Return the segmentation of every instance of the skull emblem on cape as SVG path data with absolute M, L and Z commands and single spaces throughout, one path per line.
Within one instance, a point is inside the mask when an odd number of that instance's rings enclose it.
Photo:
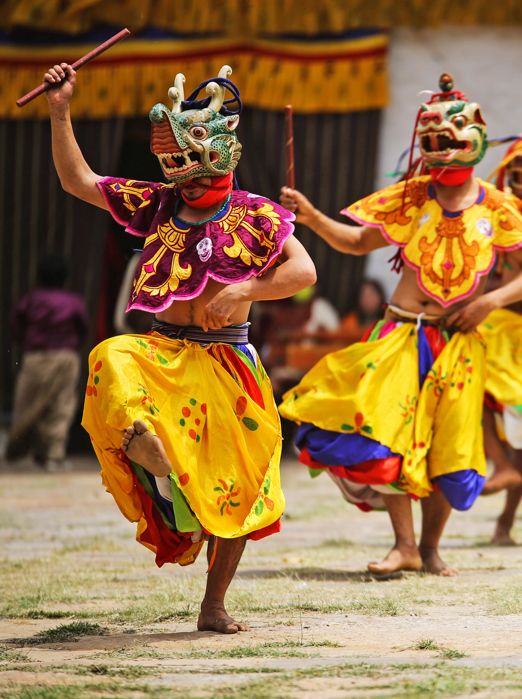
M 209 82 L 206 87 L 208 105 L 202 108 L 182 110 L 185 77 L 180 73 L 175 77 L 174 86 L 167 92 L 173 103 L 172 110 L 160 103 L 154 106 L 149 115 L 152 124 L 151 139 L 151 150 L 158 158 L 164 174 L 167 180 L 174 183 L 182 183 L 198 177 L 217 177 L 226 175 L 235 169 L 241 154 L 241 146 L 234 131 L 239 123 L 239 114 L 223 113 L 229 110 L 223 109 L 226 87 L 218 82 Z M 230 66 L 224 66 L 219 72 L 218 79 L 228 79 L 232 72 Z
M 196 249 L 201 261 L 205 262 L 211 257 L 212 253 L 212 241 L 209 237 L 205 237 L 197 244 Z

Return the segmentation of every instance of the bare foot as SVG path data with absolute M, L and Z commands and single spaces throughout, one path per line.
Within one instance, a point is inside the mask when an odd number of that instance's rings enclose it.
M 370 572 L 382 575 L 385 575 L 399 571 L 418 571 L 422 569 L 423 563 L 418 551 L 416 547 L 409 549 L 403 549 L 393 548 L 381 563 L 373 562 L 369 563 L 367 567 Z
M 129 459 L 140 465 L 155 476 L 162 477 L 168 476 L 171 472 L 172 468 L 160 439 L 149 431 L 145 423 L 141 420 L 135 420 L 133 426 L 126 428 L 122 441 L 121 448 L 126 454 Z
M 492 545 L 503 546 L 515 546 L 516 544 L 515 540 L 511 537 L 510 533 L 511 527 L 503 524 L 501 522 L 497 522 L 495 532 L 489 543 Z
M 457 576 L 459 573 L 458 569 L 445 563 L 440 557 L 438 551 L 434 549 L 425 549 L 419 548 L 423 563 L 422 570 L 427 573 L 445 577 L 450 577 Z
M 202 604 L 201 612 L 198 620 L 197 627 L 199 631 L 210 630 L 225 634 L 234 634 L 240 631 L 251 631 L 250 627 L 236 621 L 228 615 L 223 605 L 219 605 L 205 606 Z
M 518 470 L 511 466 L 507 466 L 495 471 L 491 477 L 487 480 L 481 493 L 481 495 L 490 495 L 505 490 L 509 490 L 521 484 L 522 482 L 522 475 Z

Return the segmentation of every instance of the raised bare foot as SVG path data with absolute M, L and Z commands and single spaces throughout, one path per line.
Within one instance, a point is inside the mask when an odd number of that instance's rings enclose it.
M 155 476 L 162 477 L 168 476 L 171 472 L 172 468 L 166 454 L 161 440 L 150 431 L 142 420 L 135 420 L 133 426 L 126 428 L 122 441 L 121 448 L 126 454 L 129 459 L 140 465 Z
M 223 605 L 202 606 L 201 611 L 196 628 L 200 631 L 210 630 L 225 634 L 234 634 L 240 631 L 251 631 L 249 626 L 236 621 L 228 615 Z
M 423 563 L 422 570 L 427 573 L 445 577 L 450 577 L 457 576 L 459 573 L 458 569 L 445 563 L 441 558 L 437 550 L 433 549 L 424 549 L 420 546 L 419 550 Z
M 511 466 L 507 466 L 495 471 L 491 477 L 487 480 L 481 493 L 483 496 L 493 494 L 505 490 L 509 490 L 518 486 L 522 483 L 522 475 L 518 470 Z
M 404 549 L 393 548 L 381 563 L 373 562 L 369 563 L 367 567 L 370 572 L 381 575 L 387 575 L 399 571 L 418 571 L 422 569 L 423 563 L 418 551 L 416 548 Z

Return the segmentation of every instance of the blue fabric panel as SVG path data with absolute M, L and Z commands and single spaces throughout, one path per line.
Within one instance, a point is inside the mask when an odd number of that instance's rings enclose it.
M 248 345 L 236 345 L 235 347 L 245 354 L 255 367 L 257 367 L 257 361 L 254 357 Z
M 472 506 L 484 487 L 485 478 L 472 469 L 467 469 L 439 476 L 433 479 L 437 484 L 453 508 L 460 511 L 468 510 Z
M 357 433 L 342 433 L 321 429 L 310 423 L 302 423 L 299 428 L 296 443 L 299 450 L 306 446 L 312 458 L 322 464 L 336 466 L 353 466 L 372 459 L 385 459 L 391 457 L 400 457 L 401 455 L 393 452 L 387 447 L 373 439 Z
M 419 386 L 421 389 L 428 374 L 433 364 L 433 354 L 428 342 L 422 323 L 419 328 L 417 337 L 418 345 L 418 360 L 419 382 Z
M 152 488 L 154 493 L 154 499 L 157 505 L 159 505 L 171 524 L 176 528 L 176 524 L 173 507 L 173 503 L 162 496 L 159 492 L 154 475 L 149 472 L 143 467 L 143 471 L 147 477 Z

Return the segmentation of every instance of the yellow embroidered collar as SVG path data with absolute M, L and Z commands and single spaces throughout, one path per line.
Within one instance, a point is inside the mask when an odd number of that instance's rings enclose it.
M 445 211 L 436 200 L 434 187 L 429 176 L 421 176 L 407 182 L 396 183 L 365 198 L 341 211 L 359 223 L 380 228 L 385 239 L 392 245 L 400 246 L 403 260 L 417 272 L 418 284 L 424 292 L 446 307 L 473 294 L 481 277 L 489 272 L 495 260 L 495 249 L 509 250 L 522 246 L 522 215 L 510 197 L 484 181 L 478 180 L 480 187 L 479 195 L 475 204 L 465 210 L 454 212 Z

